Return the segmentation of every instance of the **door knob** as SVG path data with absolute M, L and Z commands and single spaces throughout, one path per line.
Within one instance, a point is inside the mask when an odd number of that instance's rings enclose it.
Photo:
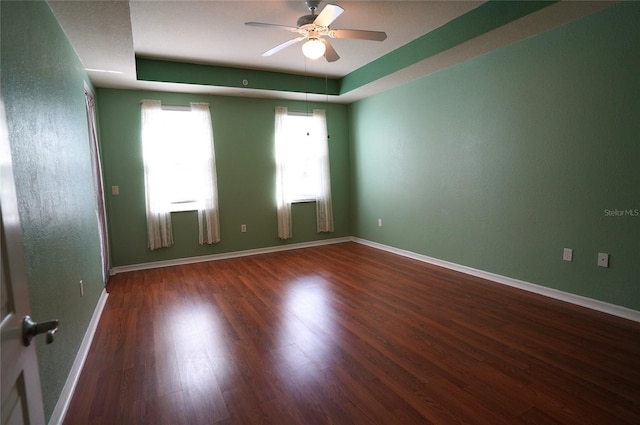
M 42 322 L 34 322 L 28 315 L 23 318 L 22 330 L 23 342 L 25 346 L 29 346 L 34 337 L 39 334 L 46 333 L 46 343 L 49 344 L 53 342 L 55 333 L 58 331 L 58 319 Z

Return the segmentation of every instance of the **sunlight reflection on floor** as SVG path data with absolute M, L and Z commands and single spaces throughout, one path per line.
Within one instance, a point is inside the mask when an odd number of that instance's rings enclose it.
M 312 362 L 319 366 L 331 362 L 330 357 L 334 351 L 334 340 L 333 333 L 335 329 L 334 310 L 332 303 L 332 295 L 328 282 L 315 276 L 301 278 L 290 283 L 287 288 L 280 332 L 280 339 L 292 341 L 296 346 L 282 352 L 283 360 L 289 373 L 295 371 L 297 378 L 304 378 L 305 374 L 316 368 L 306 367 L 305 363 Z M 301 352 L 306 356 L 305 360 L 300 359 Z
M 224 371 L 228 369 L 225 364 L 228 360 L 230 355 L 228 351 L 219 317 L 224 316 L 213 304 L 197 301 L 166 312 L 164 323 L 164 328 L 173 344 L 180 376 L 181 388 L 186 389 L 205 391 L 219 388 L 217 380 L 225 376 L 216 376 L 216 372 Z

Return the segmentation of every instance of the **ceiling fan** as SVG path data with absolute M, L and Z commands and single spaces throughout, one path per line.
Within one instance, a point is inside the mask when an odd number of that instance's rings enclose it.
M 385 32 L 364 30 L 338 29 L 332 29 L 328 27 L 345 11 L 342 7 L 328 3 L 319 14 L 315 14 L 321 0 L 305 0 L 306 4 L 311 13 L 298 18 L 297 27 L 274 24 L 255 22 L 246 22 L 245 25 L 259 27 L 281 29 L 299 34 L 299 36 L 283 43 L 263 53 L 262 56 L 270 56 L 300 41 L 307 40 L 302 47 L 304 55 L 312 60 L 324 55 L 328 62 L 335 62 L 340 58 L 333 47 L 325 37 L 379 41 L 385 40 L 387 36 Z

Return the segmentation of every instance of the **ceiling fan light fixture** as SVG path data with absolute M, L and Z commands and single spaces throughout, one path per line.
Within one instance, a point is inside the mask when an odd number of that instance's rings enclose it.
M 303 54 L 308 58 L 314 60 L 319 58 L 324 55 L 326 48 L 324 44 L 317 38 L 311 38 L 302 45 Z

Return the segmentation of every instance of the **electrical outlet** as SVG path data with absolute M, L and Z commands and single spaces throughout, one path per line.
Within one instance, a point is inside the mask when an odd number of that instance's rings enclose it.
M 378 220 L 378 226 L 381 227 L 382 227 L 382 220 L 380 217 Z
M 563 260 L 566 261 L 571 262 L 572 260 L 572 258 L 573 250 L 569 248 L 564 248 L 563 253 Z
M 115 185 L 111 187 L 111 191 L 112 195 L 119 195 L 119 186 Z
M 80 293 L 81 297 L 85 296 L 84 295 L 83 279 L 79 281 Z
M 598 253 L 597 262 L 597 264 L 598 266 L 608 268 L 609 266 L 609 254 L 605 253 Z
M 247 231 L 247 227 L 246 224 L 242 224 L 241 227 L 241 232 L 243 232 L 243 233 Z

